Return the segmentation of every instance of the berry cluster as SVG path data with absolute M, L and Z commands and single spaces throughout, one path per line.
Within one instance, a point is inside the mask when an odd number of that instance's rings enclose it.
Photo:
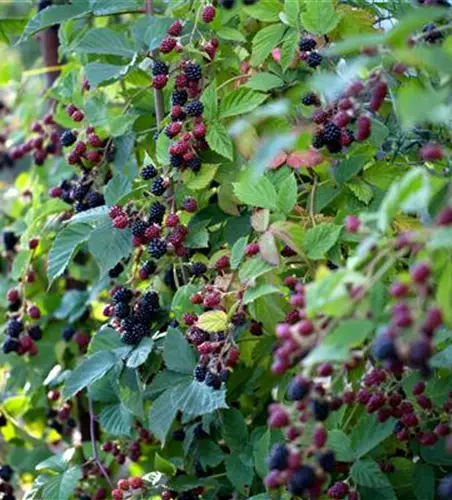
M 102 446 L 102 450 L 107 453 L 109 453 L 114 457 L 116 464 L 123 465 L 128 457 L 133 462 L 138 462 L 142 454 L 142 445 L 144 444 L 148 445 L 152 444 L 152 439 L 150 433 L 137 422 L 135 426 L 138 434 L 137 439 L 127 442 L 117 442 L 107 441 Z
M 151 331 L 151 324 L 156 320 L 160 307 L 158 294 L 154 291 L 148 290 L 141 296 L 128 288 L 122 287 L 117 287 L 112 290 L 112 303 L 104 309 L 105 316 L 113 317 L 112 322 L 113 326 L 122 333 L 122 339 L 125 344 L 133 345 L 137 345 L 144 337 L 149 335 Z
M 300 59 L 306 62 L 310 68 L 315 68 L 320 66 L 323 60 L 322 56 L 316 49 L 317 45 L 317 41 L 313 38 L 309 37 L 302 37 L 299 43 L 299 55 Z
M 122 479 L 118 480 L 117 484 L 117 488 L 112 491 L 112 496 L 113 500 L 122 500 L 130 497 L 136 494 L 143 494 L 144 483 L 141 477 L 136 476 L 134 477 L 130 477 L 127 479 Z
M 71 401 L 67 401 L 57 408 L 51 407 L 47 412 L 47 426 L 56 431 L 63 436 L 71 436 L 77 425 L 76 419 L 71 416 L 73 405 Z M 49 391 L 47 395 L 47 398 L 50 403 L 57 403 L 61 397 L 59 390 L 54 389 Z

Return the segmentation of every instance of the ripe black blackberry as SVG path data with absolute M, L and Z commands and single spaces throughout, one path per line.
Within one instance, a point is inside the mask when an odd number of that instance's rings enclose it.
M 202 330 L 196 327 L 191 327 L 187 332 L 187 337 L 190 342 L 195 345 L 199 345 L 207 340 L 208 337 L 206 333 Z
M 157 293 L 153 291 L 149 291 L 144 294 L 142 301 L 146 308 L 150 309 L 152 311 L 157 311 L 161 308 L 160 307 L 159 297 Z M 148 261 L 151 262 L 155 268 L 155 263 L 152 261 Z
M 13 338 L 9 337 L 7 337 L 3 343 L 2 346 L 2 351 L 4 354 L 8 354 L 12 352 L 17 352 L 18 350 L 19 345 L 17 340 Z
M 188 79 L 188 80 L 193 81 L 198 81 L 201 79 L 202 75 L 202 70 L 200 65 L 192 63 L 188 63 L 185 67 L 184 72 Z
M 316 48 L 317 44 L 316 40 L 312 38 L 308 37 L 303 37 L 299 42 L 299 47 L 300 51 L 305 52 L 314 50 Z
M 113 302 L 115 305 L 121 303 L 129 303 L 133 297 L 133 293 L 130 289 L 123 287 L 121 287 L 115 291 L 112 298 Z
M 188 161 L 187 162 L 187 167 L 195 173 L 199 172 L 201 168 L 202 164 L 202 162 L 200 158 L 196 156 Z
M 328 152 L 333 154 L 338 153 L 342 151 L 342 147 L 341 143 L 338 142 L 334 142 L 326 145 Z
M 42 330 L 39 325 L 32 325 L 28 330 L 28 334 L 34 341 L 38 341 L 42 339 Z
M 325 143 L 327 144 L 331 144 L 340 143 L 341 137 L 341 130 L 337 125 L 332 122 L 327 122 L 324 127 L 323 138 Z
M 170 155 L 170 165 L 173 167 L 178 168 L 182 166 L 184 162 L 183 158 L 181 155 L 173 154 L 174 155 Z
M 22 332 L 24 328 L 23 322 L 17 319 L 13 318 L 8 321 L 6 327 L 5 331 L 6 335 L 7 335 L 13 338 L 17 338 Z
M 219 374 L 220 379 L 222 382 L 226 382 L 229 378 L 231 371 L 225 368 L 221 370 Z
M 213 373 L 209 371 L 206 376 L 205 382 L 207 386 L 211 387 L 215 390 L 217 390 L 221 388 L 221 384 L 222 384 L 220 377 L 216 374 Z
M 314 93 L 307 93 L 302 99 L 302 104 L 306 106 L 317 106 L 320 104 L 318 96 Z
M 157 176 L 158 172 L 156 168 L 152 164 L 146 165 L 148 166 L 143 167 L 140 174 L 143 180 L 148 180 L 152 179 Z
M 133 223 L 132 228 L 132 235 L 138 237 L 143 237 L 148 227 L 148 225 L 145 221 L 141 220 L 138 220 Z
M 313 400 L 311 404 L 311 410 L 314 417 L 316 421 L 325 421 L 327 418 L 330 412 L 330 408 L 328 402 L 326 401 L 317 400 Z
M 7 424 L 7 420 L 4 414 L 2 413 L 0 413 L 0 428 L 3 427 L 5 427 Z
M 3 465 L 1 466 L 0 467 L 0 477 L 3 481 L 8 482 L 11 480 L 14 474 L 14 470 L 8 465 Z
M 313 137 L 312 146 L 316 149 L 320 149 L 325 145 L 325 141 L 324 140 L 323 135 L 317 135 Z
M 268 459 L 268 466 L 270 470 L 277 470 L 284 471 L 288 466 L 289 451 L 285 445 L 281 443 L 278 443 L 273 446 L 270 452 Z
M 329 450 L 324 453 L 318 457 L 318 460 L 319 464 L 326 473 L 331 473 L 335 470 L 336 464 L 336 460 L 334 452 L 330 450 Z
M 68 147 L 73 145 L 76 142 L 77 138 L 75 134 L 70 130 L 69 130 L 62 133 L 60 139 L 61 143 L 64 147 Z
M 198 277 L 203 275 L 203 274 L 207 272 L 207 267 L 204 263 L 200 262 L 196 262 L 190 265 L 190 273 L 194 276 Z
M 427 35 L 424 36 L 424 40 L 429 43 L 432 44 L 443 40 L 444 37 L 442 32 L 438 31 L 438 27 L 437 25 L 433 23 L 429 23 L 424 27 L 422 31 Z
M 119 262 L 111 269 L 110 269 L 108 273 L 109 277 L 113 279 L 119 277 L 122 272 L 124 271 L 124 267 L 121 262 Z
M 188 98 L 188 94 L 186 90 L 184 89 L 176 89 L 172 92 L 171 97 L 171 102 L 173 106 L 176 105 L 180 105 L 182 106 L 187 102 Z
M 5 231 L 3 234 L 3 242 L 4 246 L 7 251 L 13 251 L 15 246 L 19 240 L 15 234 L 14 233 L 14 232 L 9 231 Z
M 97 192 L 90 192 L 87 198 L 87 201 L 89 208 L 94 208 L 99 207 L 105 205 L 105 201 L 104 197 L 101 193 Z
M 162 75 L 168 75 L 169 73 L 169 67 L 165 62 L 156 60 L 154 63 L 152 69 L 152 74 L 153 76 Z
M 165 206 L 159 202 L 158 203 L 157 201 L 152 203 L 151 208 L 149 214 L 149 222 L 152 223 L 161 224 L 163 220 L 165 213 Z
M 87 202 L 83 201 L 78 201 L 74 203 L 74 208 L 77 213 L 80 213 L 86 211 L 90 208 Z
M 148 248 L 148 252 L 150 256 L 156 259 L 159 259 L 165 255 L 167 251 L 167 245 L 165 241 L 160 239 L 154 239 L 149 243 Z
M 199 382 L 204 382 L 206 378 L 207 373 L 207 369 L 205 366 L 199 365 L 197 366 L 196 366 L 194 374 L 195 379 Z
M 323 57 L 317 52 L 311 52 L 308 57 L 307 59 L 307 63 L 311 68 L 315 68 L 321 64 L 323 59 Z
M 140 271 L 140 276 L 145 276 L 147 277 L 143 279 L 145 279 L 155 273 L 157 266 L 155 262 L 151 260 L 147 260 L 141 268 Z
M 165 181 L 163 177 L 158 177 L 153 180 L 150 190 L 151 192 L 154 196 L 162 196 L 166 190 L 167 188 L 165 184 Z
M 128 345 L 137 345 L 143 338 L 147 332 L 147 328 L 143 325 L 139 323 L 135 323 L 137 324 L 133 324 L 123 332 L 122 338 L 123 342 Z
M 203 115 L 204 107 L 201 101 L 197 100 L 193 100 L 185 106 L 184 110 L 187 115 L 190 116 L 199 116 Z
M 74 328 L 71 326 L 69 326 L 64 329 L 62 333 L 62 338 L 67 342 L 69 342 L 74 336 L 76 332 Z
M 72 196 L 74 200 L 78 201 L 82 201 L 88 193 L 90 188 L 90 185 L 84 184 L 80 184 L 76 186 L 75 186 L 73 190 L 72 191 Z
M 124 319 L 130 315 L 130 307 L 127 303 L 123 303 L 121 302 L 115 305 L 115 307 L 114 312 L 115 310 L 115 316 L 121 319 Z

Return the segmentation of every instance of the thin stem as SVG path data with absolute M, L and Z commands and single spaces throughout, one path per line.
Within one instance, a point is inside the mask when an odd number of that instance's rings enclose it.
M 97 447 L 97 443 L 95 433 L 95 418 L 92 401 L 90 397 L 88 397 L 88 406 L 90 421 L 90 436 L 92 445 L 93 455 L 94 460 L 99 469 L 105 478 L 111 489 L 114 489 L 114 485 L 109 476 L 103 465 L 99 459 Z

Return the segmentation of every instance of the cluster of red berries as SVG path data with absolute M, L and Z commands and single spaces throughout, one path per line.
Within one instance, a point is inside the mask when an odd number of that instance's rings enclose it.
M 35 342 L 41 340 L 42 336 L 42 329 L 36 322 L 41 319 L 41 310 L 37 305 L 25 299 L 23 295 L 23 288 L 10 288 L 7 293 L 8 309 L 10 313 L 5 329 L 6 338 L 2 345 L 2 351 L 6 354 L 14 352 L 21 356 L 27 354 L 31 356 L 36 355 L 38 351 Z M 39 245 L 39 241 L 36 237 L 29 241 L 28 247 L 33 253 Z M 30 268 L 26 273 L 25 282 L 34 281 L 34 273 Z
M 112 496 L 113 500 L 122 500 L 130 497 L 136 494 L 143 494 L 144 482 L 141 477 L 136 476 L 134 477 L 130 477 L 127 479 L 122 479 L 118 480 L 117 484 L 117 488 L 112 491 Z
M 115 458 L 116 463 L 123 465 L 128 457 L 133 462 L 138 462 L 142 454 L 142 445 L 145 444 L 149 445 L 152 444 L 152 438 L 148 430 L 144 428 L 138 421 L 135 426 L 138 434 L 138 438 L 129 442 L 117 442 L 107 441 L 102 446 L 102 450 L 107 453 L 111 453 Z
M 371 134 L 371 124 L 370 113 L 376 113 L 383 104 L 388 90 L 387 83 L 380 72 L 374 72 L 366 81 L 356 80 L 333 102 L 322 108 L 320 98 L 315 94 L 308 94 L 303 98 L 302 103 L 307 106 L 316 106 L 311 118 L 317 126 L 314 136 L 313 145 L 317 150 L 325 146 L 330 153 L 338 153 L 355 141 L 363 141 L 369 138 Z M 355 131 L 348 127 L 355 123 Z
M 18 160 L 29 154 L 33 155 L 34 163 L 39 166 L 43 165 L 48 156 L 59 155 L 61 151 L 61 144 L 58 129 L 53 119 L 53 115 L 49 113 L 40 121 L 36 121 L 31 125 L 30 130 L 34 135 L 28 139 L 22 144 L 17 146 L 10 150 L 9 157 L 12 161 Z
M 60 406 L 58 408 L 52 407 L 47 411 L 47 426 L 56 431 L 63 436 L 71 436 L 73 432 L 74 428 L 76 428 L 77 424 L 76 420 L 71 415 L 73 407 L 73 404 L 71 400 L 65 402 Z M 61 396 L 60 391 L 55 389 L 48 391 L 47 398 L 50 403 L 55 403 L 59 401 Z

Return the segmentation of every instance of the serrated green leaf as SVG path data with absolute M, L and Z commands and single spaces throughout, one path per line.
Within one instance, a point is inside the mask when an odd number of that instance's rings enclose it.
M 201 101 L 204 106 L 204 117 L 208 120 L 213 120 L 216 118 L 218 111 L 217 81 L 214 79 L 206 88 L 203 92 L 201 97 Z
M 211 149 L 222 156 L 232 161 L 234 154 L 233 149 L 233 145 L 226 128 L 219 122 L 214 122 L 209 125 L 208 131 L 206 137 L 207 142 Z
M 230 264 L 232 271 L 238 268 L 245 254 L 245 250 L 248 242 L 248 236 L 246 236 L 241 238 L 236 242 L 232 248 L 231 255 Z
M 241 202 L 251 206 L 272 209 L 277 209 L 277 204 L 278 198 L 275 187 L 267 177 L 262 177 L 254 183 L 249 183 L 248 179 L 244 179 L 239 182 L 234 184 L 234 192 Z
M 97 352 L 102 351 L 113 351 L 113 350 L 123 346 L 120 335 L 117 331 L 112 328 L 108 327 L 104 327 L 99 330 L 94 336 L 91 340 L 88 349 L 88 354 L 91 355 Z
M 152 351 L 154 346 L 154 341 L 149 338 L 143 338 L 135 349 L 131 353 L 128 358 L 126 363 L 127 367 L 132 368 L 136 368 L 140 366 L 145 363 Z
M 208 467 L 215 467 L 219 465 L 224 460 L 225 454 L 218 445 L 213 442 L 209 440 L 201 440 L 199 444 L 199 459 L 202 467 L 205 469 Z
M 284 85 L 284 81 L 280 78 L 272 73 L 264 72 L 260 72 L 251 76 L 245 86 L 246 87 L 256 91 L 266 92 L 272 89 L 280 87 Z
M 277 0 L 260 0 L 260 1 L 250 6 L 244 8 L 245 13 L 254 18 L 264 22 L 275 22 L 279 20 L 279 14 L 282 9 L 281 3 Z
M 223 39 L 233 41 L 244 42 L 247 40 L 246 39 L 242 33 L 238 30 L 234 28 L 226 26 L 222 26 L 217 32 L 218 37 Z
M 333 173 L 335 179 L 338 184 L 343 185 L 359 173 L 364 167 L 367 161 L 367 158 L 363 156 L 353 156 L 342 161 L 334 168 Z
M 224 311 L 217 310 L 215 311 L 209 311 L 204 313 L 198 318 L 197 325 L 199 328 L 210 333 L 214 333 L 219 332 L 226 330 L 228 324 L 228 320 L 227 315 Z
M 172 371 L 185 374 L 192 374 L 196 364 L 196 358 L 193 349 L 179 330 L 173 328 L 169 328 L 165 338 L 163 357 L 167 368 Z
M 281 56 L 280 63 L 284 71 L 288 71 L 287 70 L 293 61 L 296 54 L 297 47 L 299 39 L 299 30 L 291 28 L 285 33 L 281 49 Z
M 308 257 L 314 260 L 324 259 L 326 254 L 335 244 L 338 240 L 343 227 L 330 223 L 323 223 L 312 228 L 306 232 L 303 243 L 303 247 Z
M 108 405 L 103 407 L 99 414 L 99 422 L 104 431 L 115 436 L 131 436 L 132 425 L 134 418 L 133 414 L 121 403 L 116 403 L 118 404 Z
M 220 118 L 226 118 L 248 113 L 254 110 L 268 98 L 268 95 L 261 93 L 255 92 L 251 89 L 241 88 L 228 93 L 221 103 L 219 113 Z
M 430 465 L 421 463 L 417 463 L 414 465 L 412 481 L 414 487 L 413 489 L 417 500 L 435 500 L 436 495 L 435 480 L 435 474 L 434 470 Z
M 260 276 L 274 269 L 274 266 L 264 261 L 261 257 L 257 256 L 246 261 L 241 267 L 239 271 L 239 277 L 241 282 L 245 283 L 249 281 L 254 280 Z
M 43 498 L 58 498 L 58 500 L 68 500 L 72 495 L 78 483 L 82 477 L 82 470 L 80 466 L 74 466 L 49 480 L 43 487 Z
M 122 198 L 126 196 L 130 193 L 132 189 L 132 185 L 129 179 L 123 175 L 117 173 L 108 183 L 105 190 L 105 200 L 108 206 L 110 207 L 120 202 Z
M 384 423 L 378 422 L 376 415 L 369 415 L 365 412 L 358 422 L 358 424 L 353 427 L 350 437 L 353 450 L 357 459 L 366 455 L 393 433 L 394 427 L 394 419 L 390 419 Z
M 263 63 L 270 54 L 273 49 L 278 46 L 278 45 L 283 38 L 287 28 L 281 24 L 273 24 L 262 29 L 254 36 L 252 44 L 252 54 L 250 62 L 252 66 L 257 66 Z
M 377 462 L 371 459 L 366 459 L 362 460 L 359 460 L 355 462 L 350 470 L 351 476 L 356 483 L 363 486 L 374 488 L 387 488 L 391 487 L 389 480 L 381 470 Z
M 295 176 L 292 172 L 281 184 L 279 187 L 277 204 L 279 209 L 286 214 L 290 214 L 296 204 L 297 198 L 297 184 Z
M 132 44 L 123 33 L 116 32 L 109 28 L 96 28 L 88 31 L 86 34 L 74 48 L 75 52 L 81 52 L 91 54 L 107 54 L 125 57 L 132 58 L 135 52 L 134 48 Z
M 162 457 L 157 453 L 155 454 L 154 463 L 154 470 L 161 472 L 167 476 L 172 476 L 176 474 L 177 470 L 177 468 L 169 461 Z
M 356 178 L 349 181 L 346 186 L 354 195 L 358 200 L 368 205 L 372 199 L 374 195 L 372 188 L 364 181 L 358 178 Z
M 270 227 L 270 231 L 294 251 L 300 255 L 304 255 L 303 247 L 303 243 L 305 236 L 304 231 L 302 227 L 294 223 L 287 221 L 280 221 L 273 223 Z
M 271 294 L 275 293 L 279 293 L 281 291 L 277 287 L 269 284 L 264 284 L 258 286 L 254 288 L 248 288 L 245 292 L 243 302 L 245 305 L 250 303 L 260 297 Z
M 306 3 L 306 10 L 301 15 L 302 24 L 306 30 L 314 34 L 321 35 L 325 35 L 334 29 L 338 24 L 341 18 L 341 17 L 336 11 L 332 0 L 321 0 L 323 1 L 310 2 Z
M 184 183 L 189 189 L 196 190 L 201 190 L 206 188 L 214 178 L 218 169 L 218 165 L 207 164 L 203 164 L 200 171 L 196 173 L 192 172 L 191 170 L 187 170 L 184 174 Z

